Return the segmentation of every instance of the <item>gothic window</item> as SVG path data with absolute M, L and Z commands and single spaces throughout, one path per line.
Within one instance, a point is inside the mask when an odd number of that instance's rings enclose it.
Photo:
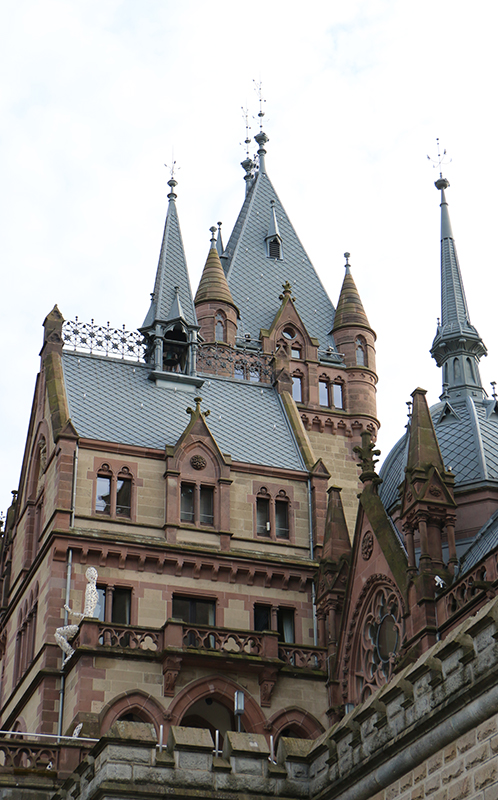
M 297 344 L 293 343 L 291 347 L 291 357 L 294 359 L 301 359 L 301 347 Z
M 258 631 L 269 630 L 276 630 L 279 635 L 279 640 L 284 643 L 293 643 L 295 640 L 295 628 L 294 621 L 295 613 L 294 609 L 281 607 L 274 607 L 264 604 L 255 604 L 254 609 L 254 630 Z
M 181 522 L 190 523 L 195 525 L 210 526 L 214 526 L 214 487 L 191 483 L 182 482 L 181 487 L 180 517 Z
M 220 311 L 216 314 L 215 323 L 215 340 L 221 342 L 226 342 L 226 320 L 224 314 Z
M 114 475 L 108 464 L 103 464 L 99 470 L 97 476 L 96 484 L 95 505 L 94 510 L 96 514 L 108 516 L 112 518 L 118 517 L 131 518 L 132 514 L 132 475 L 127 467 L 123 467 L 116 476 Z
M 16 683 L 24 674 L 33 661 L 35 652 L 37 613 L 37 606 L 38 584 L 35 589 L 35 594 L 31 593 L 28 601 L 26 601 L 18 616 L 18 625 L 16 637 L 14 661 L 14 683 Z
M 359 366 L 368 366 L 367 359 L 367 353 L 366 342 L 363 336 L 356 337 L 355 347 L 356 345 L 356 364 Z
M 275 497 L 271 496 L 265 487 L 261 487 L 256 498 L 256 535 L 278 540 L 289 540 L 290 536 L 290 503 L 284 489 L 279 490 Z
M 327 376 L 323 375 L 319 380 L 319 405 L 322 407 L 333 407 L 337 409 L 343 409 L 344 407 L 342 383 L 336 382 L 330 382 Z
M 329 388 L 329 382 L 326 380 L 319 380 L 319 402 L 320 406 L 325 407 L 330 407 Z

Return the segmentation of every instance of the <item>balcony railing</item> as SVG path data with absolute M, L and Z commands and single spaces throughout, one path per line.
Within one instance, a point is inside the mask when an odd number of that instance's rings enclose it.
M 168 620 L 162 628 L 151 628 L 104 623 L 96 620 L 84 620 L 73 646 L 85 645 L 157 652 L 169 649 L 188 651 L 197 650 L 228 655 L 249 656 L 277 659 L 294 668 L 308 670 L 326 671 L 326 648 L 308 647 L 297 644 L 285 644 L 278 641 L 278 633 L 274 631 L 260 632 L 184 623 L 178 620 Z

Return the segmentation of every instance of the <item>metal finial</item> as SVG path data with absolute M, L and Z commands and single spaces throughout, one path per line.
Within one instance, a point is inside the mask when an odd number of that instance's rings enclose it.
M 412 405 L 413 405 L 412 401 L 407 401 L 406 404 L 408 409 L 407 412 L 408 419 L 411 419 L 412 413 Z
M 262 90 L 262 81 L 257 82 L 257 81 L 253 79 L 254 87 L 256 92 L 258 96 L 259 104 L 259 111 L 258 113 L 260 130 L 262 131 L 263 127 L 263 117 L 265 116 L 265 112 L 263 110 L 263 103 L 266 103 L 266 100 L 263 99 Z
M 251 138 L 249 133 L 251 129 L 249 122 L 249 115 L 248 108 L 241 107 L 242 113 L 243 118 L 245 122 L 246 133 L 246 137 L 244 143 L 246 154 L 246 159 L 250 159 L 249 152 L 249 146 L 251 142 Z
M 210 229 L 209 229 L 212 235 L 210 240 L 213 244 L 214 247 L 216 240 L 215 235 L 217 231 L 217 230 L 216 226 L 211 226 Z
M 428 160 L 432 162 L 433 168 L 437 168 L 439 171 L 439 175 L 440 179 L 443 179 L 442 172 L 442 165 L 451 163 L 452 159 L 449 159 L 449 161 L 445 161 L 444 159 L 447 153 L 445 148 L 441 156 L 439 136 L 436 140 L 437 144 L 437 159 L 432 159 L 428 154 L 427 156 Z
M 492 387 L 492 396 L 494 400 L 498 399 L 497 397 L 496 388 L 496 381 L 491 381 L 490 383 Z

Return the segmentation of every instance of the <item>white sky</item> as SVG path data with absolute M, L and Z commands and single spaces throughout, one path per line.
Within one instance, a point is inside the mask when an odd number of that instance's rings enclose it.
M 135 329 L 144 319 L 152 289 L 167 203 L 167 163 L 178 160 L 178 207 L 193 289 L 197 284 L 208 250 L 210 225 L 222 219 L 225 243 L 243 200 L 243 104 L 256 116 L 258 108 L 252 80 L 262 78 L 266 101 L 267 167 L 273 183 L 335 305 L 344 275 L 344 251 L 351 251 L 352 271 L 377 340 L 379 442 L 384 457 L 403 431 L 409 394 L 421 385 L 433 404 L 442 390 L 440 374 L 429 354 L 439 312 L 439 199 L 427 153 L 434 155 L 437 135 L 453 160 L 444 171 L 451 184 L 447 196 L 472 319 L 490 351 L 481 372 L 485 389 L 497 377 L 494 333 L 498 282 L 494 251 L 496 160 L 497 6 L 489 1 L 421 0 L 347 0 L 273 0 L 253 5 L 232 0 L 210 3 L 199 0 L 11 0 L 0 5 L 0 162 L 1 166 L 0 231 L 2 272 L 0 429 L 3 453 L 0 465 L 0 509 L 6 510 L 18 481 L 42 339 L 42 321 L 56 302 L 64 316 Z

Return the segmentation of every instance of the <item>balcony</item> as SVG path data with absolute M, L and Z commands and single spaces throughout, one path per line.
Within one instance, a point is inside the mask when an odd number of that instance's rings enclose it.
M 79 633 L 73 643 L 73 647 L 93 647 L 106 650 L 119 649 L 123 655 L 131 651 L 161 655 L 168 652 L 188 657 L 217 659 L 222 658 L 240 660 L 272 660 L 280 668 L 285 667 L 297 670 L 326 672 L 326 649 L 312 646 L 304 646 L 294 643 L 279 643 L 277 631 L 260 632 L 203 625 L 194 625 L 170 619 L 160 628 L 153 628 L 105 623 L 97 620 L 86 619 L 81 622 Z

